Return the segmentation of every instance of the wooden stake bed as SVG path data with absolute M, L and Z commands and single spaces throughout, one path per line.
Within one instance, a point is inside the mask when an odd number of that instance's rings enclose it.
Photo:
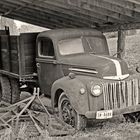
M 0 74 L 3 74 L 14 78 L 18 78 L 21 81 L 34 81 L 37 75 L 35 74 L 37 73 L 36 66 L 35 57 L 36 59 L 36 40 L 38 33 L 23 33 L 18 36 L 9 36 L 11 35 L 0 34 Z

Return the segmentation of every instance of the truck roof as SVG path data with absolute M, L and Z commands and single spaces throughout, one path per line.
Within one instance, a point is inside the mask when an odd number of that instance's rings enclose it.
M 65 39 L 78 37 L 81 36 L 103 36 L 103 35 L 100 31 L 93 29 L 72 29 L 68 28 L 70 29 L 55 29 L 46 31 L 39 33 L 38 37 L 47 37 L 53 40 L 57 41 Z

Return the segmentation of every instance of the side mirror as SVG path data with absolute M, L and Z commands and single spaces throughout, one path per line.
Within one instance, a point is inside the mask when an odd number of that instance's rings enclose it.
M 112 55 L 114 57 L 119 54 L 123 52 L 122 51 L 121 48 L 119 51 Z

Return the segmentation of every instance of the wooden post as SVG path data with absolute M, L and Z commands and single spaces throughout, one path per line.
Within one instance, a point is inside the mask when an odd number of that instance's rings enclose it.
M 125 53 L 125 31 L 120 30 L 118 31 L 118 35 L 117 48 L 117 57 L 121 59 L 122 59 Z

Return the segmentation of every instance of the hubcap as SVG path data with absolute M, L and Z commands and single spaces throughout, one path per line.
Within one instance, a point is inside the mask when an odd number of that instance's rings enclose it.
M 75 112 L 72 107 L 69 101 L 68 100 L 64 100 L 62 103 L 61 110 L 63 121 L 70 125 L 74 127 L 75 125 Z

